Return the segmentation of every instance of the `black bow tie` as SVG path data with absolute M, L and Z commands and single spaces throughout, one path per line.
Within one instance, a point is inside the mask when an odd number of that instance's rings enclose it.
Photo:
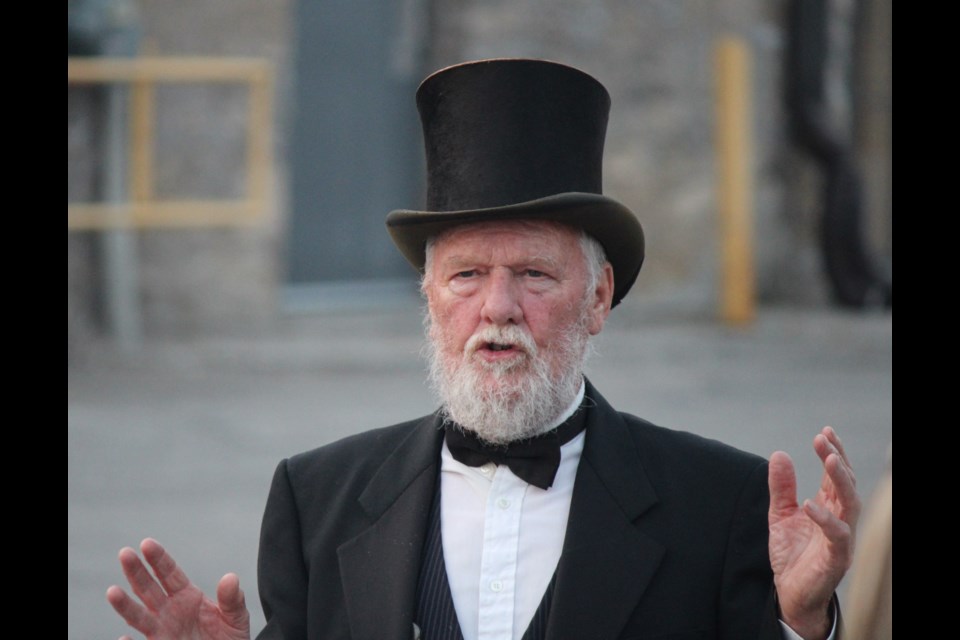
M 560 447 L 574 438 L 585 426 L 585 412 L 581 406 L 571 417 L 554 430 L 530 439 L 502 445 L 484 443 L 472 432 L 457 426 L 448 424 L 445 428 L 446 443 L 453 457 L 460 462 L 469 466 L 478 467 L 490 462 L 500 465 L 505 463 L 517 477 L 542 489 L 547 489 L 552 485 L 561 460 Z

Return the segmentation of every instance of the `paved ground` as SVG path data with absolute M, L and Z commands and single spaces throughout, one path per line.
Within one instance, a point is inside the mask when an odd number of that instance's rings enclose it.
M 428 413 L 433 407 L 418 354 L 422 338 L 417 302 L 390 310 L 287 317 L 273 335 L 148 343 L 132 355 L 103 347 L 70 364 L 68 380 L 68 639 L 101 640 L 119 637 L 127 629 L 104 600 L 106 587 L 123 579 L 115 556 L 119 548 L 151 535 L 167 545 L 193 579 L 210 594 L 221 574 L 238 571 L 252 606 L 255 631 L 263 624 L 254 582 L 259 522 L 272 471 L 280 458 L 357 431 Z M 879 479 L 892 439 L 892 312 L 851 313 L 834 310 L 760 309 L 756 323 L 746 330 L 732 330 L 710 320 L 629 312 L 614 313 L 589 369 L 592 380 L 613 405 L 666 426 L 700 433 L 766 456 L 776 449 L 787 450 L 798 464 L 802 496 L 814 493 L 819 477 L 810 441 L 822 424 L 835 425 L 847 445 L 865 498 Z

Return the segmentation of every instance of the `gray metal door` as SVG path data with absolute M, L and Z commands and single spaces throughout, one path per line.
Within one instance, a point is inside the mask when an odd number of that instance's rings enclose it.
M 425 39 L 415 31 L 424 23 L 415 14 L 421 0 L 390 2 L 379 0 L 299 0 L 295 10 L 296 55 L 292 92 L 292 123 L 289 141 L 291 218 L 288 227 L 287 291 L 324 291 L 312 285 L 347 284 L 357 292 L 367 283 L 413 283 L 416 275 L 391 243 L 383 221 L 389 210 L 422 206 L 423 143 L 413 97 L 421 74 L 419 48 Z

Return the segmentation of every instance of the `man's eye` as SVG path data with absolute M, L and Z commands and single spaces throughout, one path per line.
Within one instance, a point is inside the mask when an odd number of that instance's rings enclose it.
M 544 277 L 546 275 L 544 272 L 534 269 L 526 269 L 526 273 L 529 277 L 536 278 Z
M 476 275 L 476 270 L 466 270 L 464 271 L 457 272 L 456 277 L 461 278 L 470 278 Z

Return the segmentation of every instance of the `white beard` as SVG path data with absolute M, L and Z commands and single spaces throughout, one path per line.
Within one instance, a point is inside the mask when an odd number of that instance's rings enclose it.
M 577 322 L 566 328 L 557 339 L 540 353 L 532 337 L 515 325 L 500 327 L 491 326 L 472 336 L 460 354 L 449 354 L 444 351 L 446 339 L 438 323 L 428 321 L 426 350 L 431 386 L 441 401 L 444 420 L 471 430 L 488 443 L 502 444 L 530 438 L 546 431 L 573 401 L 581 386 L 583 366 L 587 360 L 590 334 L 586 329 L 587 314 L 584 310 Z M 512 344 L 522 350 L 522 356 L 507 362 L 488 362 L 477 356 L 476 350 L 488 342 Z

